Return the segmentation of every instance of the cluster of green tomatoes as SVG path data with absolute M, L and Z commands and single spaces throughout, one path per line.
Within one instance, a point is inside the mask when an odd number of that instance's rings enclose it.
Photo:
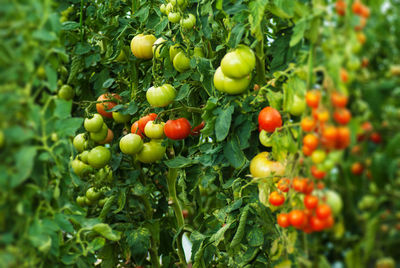
M 160 7 L 160 12 L 168 16 L 168 20 L 172 23 L 180 23 L 181 27 L 186 30 L 188 31 L 194 28 L 194 27 L 196 23 L 196 19 L 194 15 L 189 13 L 190 14 L 184 14 L 185 9 L 188 5 L 188 1 L 186 0 L 168 0 L 166 4 L 161 4 Z

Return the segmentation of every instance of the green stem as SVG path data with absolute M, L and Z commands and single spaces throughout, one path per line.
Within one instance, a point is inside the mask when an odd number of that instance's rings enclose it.
M 80 22 L 81 38 L 81 42 L 83 42 L 84 33 L 83 24 L 83 10 L 84 2 L 85 1 L 81 0 L 80 11 Z
M 138 81 L 137 62 L 135 61 L 131 68 L 132 72 L 131 73 L 131 100 L 133 100 L 135 99 L 138 86 Z
M 314 44 L 311 44 L 310 46 L 308 62 L 308 73 L 307 84 L 307 88 L 310 89 L 313 83 L 313 75 L 314 57 L 314 51 L 315 49 Z
M 265 70 L 264 51 L 264 43 L 263 39 L 262 39 L 258 41 L 256 47 L 256 79 L 257 83 L 261 86 L 265 84 Z
M 176 182 L 178 175 L 178 169 L 172 168 L 170 168 L 167 175 L 167 180 L 169 193 L 169 197 L 172 202 L 172 206 L 174 210 L 178 228 L 179 230 L 183 227 L 184 223 L 184 220 L 181 206 L 176 194 Z M 185 268 L 187 265 L 182 244 L 182 232 L 177 239 L 178 251 L 178 255 L 181 263 Z

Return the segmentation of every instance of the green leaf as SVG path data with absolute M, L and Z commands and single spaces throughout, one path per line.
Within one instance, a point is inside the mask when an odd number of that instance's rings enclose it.
M 71 233 L 75 230 L 74 229 L 70 221 L 69 221 L 67 216 L 63 214 L 57 213 L 54 217 L 55 222 L 58 224 L 59 228 L 63 230 L 64 231 Z
M 67 118 L 71 116 L 71 114 L 72 102 L 61 99 L 54 99 L 55 103 L 54 116 L 61 119 Z
M 264 242 L 264 235 L 262 231 L 258 228 L 254 228 L 248 233 L 247 238 L 247 240 L 249 244 L 249 246 L 253 247 L 257 247 L 262 245 Z
M 131 231 L 126 234 L 126 240 L 128 244 L 131 248 L 133 254 L 145 254 L 150 246 L 150 236 L 151 236 L 150 232 L 147 228 L 139 227 L 138 229 Z
M 256 39 L 260 41 L 264 38 L 263 35 L 262 21 L 264 17 L 265 13 L 265 10 L 267 6 L 269 1 L 267 0 L 255 0 L 257 1 L 252 1 L 249 6 L 250 15 L 249 18 L 250 28 L 252 35 L 256 37 Z
M 216 137 L 218 142 L 223 141 L 227 136 L 229 132 L 230 127 L 232 118 L 232 115 L 234 111 L 234 106 L 230 106 L 224 110 L 218 108 L 216 112 L 217 112 L 217 117 L 215 125 L 215 131 Z
M 111 227 L 107 224 L 103 223 L 98 223 L 92 227 L 92 230 L 98 233 L 107 239 L 113 241 L 118 241 L 120 238 L 121 237 L 119 233 L 113 231 Z
M 225 144 L 224 149 L 224 155 L 225 157 L 233 167 L 237 168 L 237 169 L 242 167 L 245 164 L 246 158 L 243 152 L 240 148 L 239 144 L 239 140 L 237 136 L 235 135 Z
M 297 22 L 293 30 L 293 33 L 291 37 L 290 46 L 292 47 L 299 43 L 303 38 L 304 37 L 304 33 L 308 25 L 308 21 L 307 20 L 303 18 Z
M 19 185 L 27 179 L 30 175 L 31 174 L 34 162 L 34 159 L 36 155 L 37 151 L 35 147 L 31 147 L 25 146 L 27 147 L 23 147 L 18 151 L 16 152 L 15 157 L 16 162 L 15 165 L 18 168 L 14 174 L 12 175 L 10 183 L 11 188 L 13 188 Z
M 230 47 L 235 47 L 241 42 L 242 38 L 243 35 L 245 31 L 245 27 L 244 25 L 239 23 L 234 26 L 230 34 L 230 37 L 228 43 Z
M 57 89 L 57 73 L 55 69 L 49 64 L 48 63 L 45 67 L 46 73 L 49 89 L 53 92 L 55 92 Z
M 57 134 L 60 136 L 74 136 L 76 132 L 81 126 L 83 122 L 83 118 L 66 118 L 64 119 L 63 119 L 56 121 L 55 126 L 56 131 L 57 129 Z
M 78 22 L 72 21 L 67 21 L 62 24 L 62 30 L 67 30 L 65 31 L 74 30 L 78 28 L 79 28 L 80 24 Z
M 174 99 L 177 101 L 183 100 L 183 99 L 187 98 L 187 97 L 189 94 L 190 90 L 190 86 L 188 84 L 184 84 L 180 89 L 176 98 Z
M 210 237 L 210 242 L 214 244 L 216 246 L 218 246 L 220 242 L 224 239 L 224 235 L 225 233 L 229 228 L 231 224 L 232 223 L 228 223 L 226 224 Z
M 170 168 L 181 168 L 185 167 L 198 163 L 198 161 L 196 160 L 191 159 L 183 157 L 184 156 L 177 156 L 174 158 L 163 162 Z
M 78 43 L 76 46 L 75 53 L 78 55 L 82 55 L 88 53 L 91 49 L 90 45 L 87 43 Z

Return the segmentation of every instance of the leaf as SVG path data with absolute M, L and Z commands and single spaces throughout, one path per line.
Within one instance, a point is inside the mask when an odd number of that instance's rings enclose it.
M 76 47 L 75 52 L 77 55 L 82 55 L 88 53 L 91 49 L 90 45 L 87 43 L 77 43 Z
M 12 176 L 10 183 L 11 188 L 13 188 L 19 185 L 25 181 L 30 175 L 32 171 L 33 166 L 35 157 L 37 152 L 36 148 L 32 146 L 31 147 L 27 146 L 26 147 L 22 147 L 19 151 L 16 152 L 15 157 L 16 162 L 15 166 L 19 168 L 16 171 Z
M 217 109 L 217 117 L 215 125 L 215 131 L 216 137 L 218 142 L 223 141 L 227 136 L 229 132 L 230 127 L 232 118 L 232 115 L 234 111 L 234 106 L 229 106 L 228 108 L 224 110 L 220 109 Z
M 62 24 L 62 30 L 67 30 L 65 31 L 74 30 L 78 28 L 79 28 L 80 24 L 78 22 L 72 21 L 67 21 Z
M 57 134 L 60 136 L 74 136 L 76 132 L 81 126 L 83 122 L 83 118 L 79 118 L 75 117 L 77 118 L 67 118 L 56 121 L 55 126 L 56 131 L 57 129 Z
M 127 232 L 126 236 L 126 240 L 128 244 L 131 248 L 131 250 L 134 255 L 139 254 L 145 254 L 150 246 L 150 236 L 151 236 L 150 232 L 147 228 L 139 227 L 138 229 Z
M 48 63 L 45 67 L 46 73 L 49 89 L 53 92 L 55 92 L 57 89 L 57 73 L 55 69 L 49 64 Z
M 63 230 L 64 231 L 71 233 L 75 230 L 74 229 L 70 221 L 69 221 L 67 216 L 63 214 L 57 213 L 54 217 L 55 222 L 58 224 L 59 228 Z
M 242 167 L 245 164 L 246 158 L 242 150 L 240 149 L 238 137 L 235 135 L 225 144 L 224 149 L 224 155 L 225 157 L 233 167 L 237 168 L 237 169 Z
M 98 233 L 107 239 L 113 241 L 118 241 L 121 237 L 119 233 L 113 231 L 111 227 L 107 224 L 103 223 L 98 223 L 92 227 L 92 230 Z
M 216 246 L 218 246 L 220 242 L 224 239 L 224 235 L 225 233 L 229 228 L 231 224 L 232 223 L 227 223 L 215 233 L 211 236 L 210 241 L 211 242 Z
M 303 18 L 297 22 L 293 30 L 293 33 L 291 37 L 290 46 L 292 47 L 299 43 L 302 39 L 304 37 L 304 33 L 307 27 L 307 20 Z
M 243 35 L 245 31 L 245 27 L 243 24 L 239 23 L 234 26 L 230 34 L 230 37 L 228 43 L 230 47 L 235 47 L 241 42 L 242 38 Z
M 188 94 L 189 96 L 190 88 L 188 84 L 184 84 L 180 89 L 176 98 L 174 99 L 177 101 L 183 100 L 183 99 L 187 98 Z
M 54 100 L 56 105 L 53 113 L 55 117 L 62 119 L 67 118 L 71 116 L 72 102 L 64 100 L 65 99 L 58 99 L 58 98 Z
M 250 15 L 249 16 L 249 20 L 251 33 L 255 36 L 257 40 L 261 41 L 264 37 L 263 36 L 262 21 L 264 17 L 265 13 L 265 10 L 267 6 L 269 1 L 267 0 L 255 0 L 257 1 L 252 1 L 249 6 Z
M 110 78 L 106 80 L 103 84 L 103 88 L 108 88 L 113 84 L 115 80 L 112 78 Z
M 43 41 L 49 42 L 54 41 L 57 39 L 56 35 L 52 32 L 50 32 L 46 30 L 36 30 L 32 33 L 32 37 L 38 40 Z
M 156 36 L 160 35 L 165 28 L 166 28 L 168 24 L 168 20 L 167 17 L 163 17 L 163 18 L 154 28 Z
M 194 164 L 198 163 L 198 161 L 196 160 L 191 159 L 183 157 L 184 156 L 177 156 L 174 158 L 163 162 L 170 168 L 181 168 L 193 165 Z

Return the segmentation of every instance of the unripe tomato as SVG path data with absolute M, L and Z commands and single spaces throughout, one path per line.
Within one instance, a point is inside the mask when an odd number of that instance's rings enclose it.
M 147 35 L 139 34 L 132 39 L 131 44 L 131 50 L 134 56 L 135 56 L 140 59 L 151 59 L 153 56 L 153 52 L 152 47 L 155 41 L 156 41 L 156 37 L 153 35 Z
M 326 153 L 322 150 L 316 150 L 312 153 L 311 158 L 311 159 L 314 164 L 318 164 L 322 163 L 325 159 L 326 157 Z
M 137 158 L 140 162 L 145 163 L 152 163 L 162 159 L 165 155 L 166 147 L 162 145 L 161 141 L 155 140 L 151 140 L 150 142 L 144 143 L 142 150 L 137 154 Z
M 86 205 L 86 197 L 84 196 L 78 196 L 76 199 L 77 204 L 82 207 Z
M 306 132 L 310 132 L 310 131 L 314 130 L 315 126 L 316 126 L 316 122 L 313 118 L 309 117 L 304 117 L 301 121 L 301 126 L 302 130 Z
M 351 119 L 351 114 L 349 110 L 345 108 L 340 108 L 342 109 L 336 109 L 333 116 L 335 121 L 339 124 L 345 125 L 348 124 Z
M 186 17 L 181 18 L 180 23 L 182 27 L 186 30 L 192 30 L 196 23 L 196 17 L 192 14 L 190 14 Z
M 311 172 L 312 176 L 316 178 L 317 179 L 322 179 L 326 176 L 326 172 L 323 171 L 318 169 L 316 166 L 312 166 L 311 168 Z
M 137 134 L 130 133 L 121 138 L 121 139 L 119 144 L 121 152 L 122 152 L 125 154 L 132 155 L 138 153 L 143 147 L 143 142 L 141 138 L 138 134 Z
M 146 93 L 146 98 L 149 103 L 152 107 L 164 107 L 172 103 L 176 96 L 176 91 L 174 87 L 169 84 L 165 84 L 159 87 L 154 87 L 154 86 L 148 89 Z
M 166 5 L 165 4 L 161 4 L 160 7 L 160 12 L 163 14 L 167 14 L 166 9 Z
M 347 96 L 344 95 L 338 92 L 333 92 L 331 95 L 331 101 L 333 105 L 334 106 L 338 108 L 342 108 L 346 107 L 348 100 Z
M 295 95 L 294 94 L 293 100 L 289 108 L 289 113 L 295 116 L 300 116 L 305 111 L 306 107 L 306 103 L 305 99 L 299 96 Z
M 359 162 L 356 162 L 352 164 L 351 169 L 352 174 L 356 175 L 357 176 L 361 175 L 363 173 L 364 169 L 363 165 Z
M 278 128 L 282 126 L 282 119 L 280 114 L 277 110 L 273 108 L 268 106 L 268 107 L 263 108 L 260 112 L 258 116 L 258 121 L 260 128 L 265 130 L 268 132 L 274 132 L 276 128 Z
M 83 133 L 76 135 L 73 140 L 73 145 L 75 149 L 79 152 L 83 152 L 87 147 L 88 143 L 86 139 L 86 135 Z
M 308 196 L 305 196 L 304 200 L 304 204 L 306 208 L 312 210 L 316 208 L 318 204 L 318 197 L 310 195 L 306 195 Z
M 131 129 L 131 133 L 139 135 L 142 138 L 144 138 L 144 133 L 140 130 L 139 125 L 139 121 L 136 121 L 132 124 Z
M 269 201 L 271 205 L 276 206 L 280 206 L 284 203 L 285 199 L 284 195 L 277 192 L 278 191 L 273 191 L 269 196 Z
M 167 15 L 171 12 L 173 11 L 174 7 L 172 4 L 173 3 L 168 3 L 166 6 L 166 15 Z
M 104 122 L 101 129 L 101 130 L 97 132 L 90 132 L 90 139 L 96 142 L 101 142 L 105 140 L 108 134 L 108 128 L 106 124 Z
M 337 192 L 331 190 L 327 190 L 325 194 L 326 198 L 326 203 L 331 207 L 332 211 L 335 215 L 338 215 L 342 209 L 343 205 L 343 202 L 340 196 Z
M 289 179 L 285 178 L 283 178 L 279 180 L 277 186 L 278 189 L 283 192 L 287 192 L 289 191 L 289 187 L 290 183 Z
M 86 198 L 90 201 L 96 201 L 100 198 L 101 194 L 101 192 L 99 191 L 97 191 L 93 188 L 95 187 L 93 187 L 89 188 L 86 192 Z
M 319 219 L 324 220 L 331 216 L 331 208 L 326 204 L 320 204 L 316 209 L 316 214 Z
M 92 118 L 86 118 L 84 121 L 84 128 L 89 132 L 99 132 L 102 128 L 104 121 L 101 115 L 99 114 L 94 114 Z
M 148 122 L 145 127 L 144 132 L 146 136 L 152 139 L 162 139 L 164 136 L 164 127 L 165 123 L 163 122 L 159 124 L 158 124 L 153 121 L 148 121 Z
M 102 141 L 98 143 L 100 144 L 110 144 L 112 141 L 114 137 L 113 131 L 110 129 L 108 129 L 107 135 L 105 139 Z
M 120 112 L 112 112 L 112 116 L 115 122 L 118 123 L 126 123 L 130 121 L 131 117 L 129 114 L 123 114 Z
M 180 13 L 176 12 L 170 12 L 168 15 L 168 20 L 172 23 L 177 23 L 181 20 L 181 16 Z
M 259 140 L 262 145 L 266 147 L 271 147 L 272 145 L 272 140 L 268 135 L 268 134 L 265 130 L 261 130 L 259 133 Z
M 98 101 L 102 101 L 104 102 L 96 103 L 96 108 L 98 113 L 105 117 L 112 118 L 112 112 L 108 112 L 105 110 L 109 110 L 118 104 L 115 102 L 109 100 L 114 99 L 122 100 L 121 99 L 121 98 L 118 94 L 114 93 L 107 93 L 100 95 L 97 100 Z
M 93 167 L 94 168 L 101 168 L 107 165 L 109 162 L 111 158 L 111 154 L 109 150 L 106 148 L 102 146 L 98 146 L 89 151 L 88 158 L 89 165 Z
M 138 126 L 142 134 L 143 132 L 144 134 L 144 130 L 146 125 L 149 121 L 153 121 L 157 118 L 157 114 L 153 113 L 152 113 L 143 117 L 138 120 Z M 141 134 L 137 133 L 135 134 L 139 134 L 139 135 Z M 132 133 L 134 133 L 133 130 Z
M 291 225 L 297 228 L 298 228 L 302 227 L 305 222 L 305 217 L 306 219 L 304 212 L 300 210 L 292 210 L 289 214 L 289 220 Z
M 190 69 L 190 59 L 185 55 L 183 51 L 177 53 L 173 60 L 173 65 L 175 69 L 179 72 L 183 72 L 189 69 Z
M 309 107 L 313 108 L 317 108 L 319 104 L 321 96 L 321 93 L 319 91 L 313 90 L 312 91 L 308 91 L 306 94 L 306 102 Z
M 167 41 L 161 37 L 162 38 L 158 38 L 154 43 L 152 47 L 153 56 L 158 59 L 160 58 L 160 52 L 163 45 L 162 44 Z
M 236 49 L 226 54 L 223 58 L 221 62 L 221 69 L 225 76 L 233 78 L 241 78 L 247 76 L 255 68 L 256 58 L 254 52 L 247 46 L 243 45 L 239 45 Z
M 312 230 L 317 232 L 321 231 L 325 228 L 325 224 L 323 220 L 315 216 L 311 216 L 310 219 L 310 223 Z
M 180 44 L 174 44 L 176 45 L 172 45 L 169 49 L 170 60 L 173 64 L 173 61 L 175 57 L 178 53 L 182 51 L 182 48 L 178 45 Z
M 71 161 L 71 165 L 72 169 L 74 172 L 78 177 L 82 177 L 91 171 L 91 167 L 83 162 L 84 161 L 77 160 L 79 159 L 75 159 Z
M 58 92 L 58 97 L 65 100 L 69 100 L 73 99 L 75 95 L 75 91 L 74 90 L 71 86 L 67 85 L 62 85 Z
M 275 176 L 283 176 L 285 171 L 285 166 L 279 162 L 271 161 L 268 157 L 269 153 L 267 152 L 262 152 L 258 154 L 251 160 L 250 165 L 250 172 L 253 177 L 263 178 Z
M 243 78 L 231 78 L 225 75 L 222 71 L 221 67 L 218 67 L 214 75 L 213 81 L 214 83 L 215 88 L 220 91 L 223 92 L 234 95 L 235 94 L 239 94 L 245 92 L 248 87 L 251 81 L 251 77 L 250 75 L 242 77 Z
M 311 133 L 307 134 L 306 134 L 303 139 L 303 145 L 308 147 L 311 151 L 313 151 L 317 148 L 319 143 L 318 138 L 315 134 Z
M 290 224 L 289 215 L 284 213 L 282 213 L 277 215 L 277 221 L 278 225 L 282 227 L 282 228 L 286 228 L 290 226 Z
M 164 132 L 166 136 L 167 137 L 174 140 L 179 140 L 184 139 L 190 135 L 191 130 L 191 126 L 189 121 L 185 118 L 178 118 L 180 119 L 173 120 L 169 120 L 165 123 L 164 128 Z

